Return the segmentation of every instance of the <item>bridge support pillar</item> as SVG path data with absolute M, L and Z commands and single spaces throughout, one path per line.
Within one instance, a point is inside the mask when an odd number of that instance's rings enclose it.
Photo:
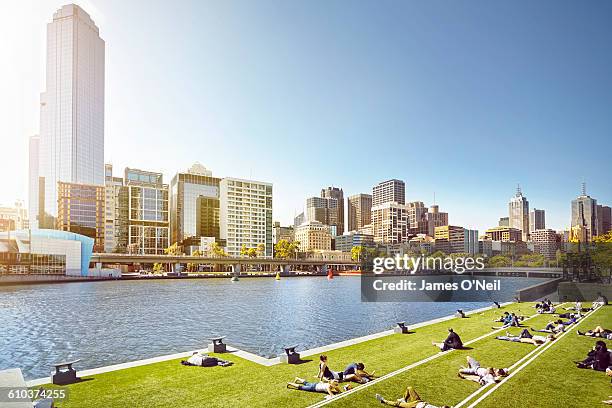
M 290 271 L 290 265 L 287 264 L 287 265 L 282 266 L 282 272 L 287 273 L 291 272 Z
M 237 275 L 241 273 L 241 265 L 239 264 L 233 264 L 232 267 L 233 271 L 232 272 Z
M 321 264 L 321 273 L 326 274 L 328 273 L 328 266 L 327 264 L 323 264 L 322 266 Z

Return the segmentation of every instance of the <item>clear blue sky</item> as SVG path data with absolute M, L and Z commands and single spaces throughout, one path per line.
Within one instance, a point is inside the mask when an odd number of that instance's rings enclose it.
M 163 171 L 168 177 L 198 160 L 217 175 L 259 179 L 275 183 L 274 218 L 288 224 L 307 196 L 318 195 L 321 186 L 341 186 L 347 195 L 370 191 L 373 183 L 390 178 L 405 179 L 407 199 L 431 204 L 434 192 L 441 209 L 450 213 L 450 223 L 483 229 L 507 214 L 507 203 L 519 182 L 532 207 L 546 209 L 548 227 L 567 228 L 570 216 L 570 200 L 578 194 L 581 181 L 586 180 L 589 193 L 601 202 L 612 205 L 612 1 L 427 1 L 150 1 L 90 0 L 79 3 L 93 16 L 107 44 L 106 159 L 120 169 L 126 166 Z M 61 2 L 29 0 L 26 28 L 35 34 L 28 44 L 27 69 L 21 70 L 22 119 L 16 137 L 23 141 L 38 129 L 38 92 L 43 90 L 44 25 Z M 28 195 L 22 183 L 15 184 L 8 163 L 0 164 L 5 187 L 0 202 Z M 15 168 L 25 173 L 25 143 L 20 143 Z

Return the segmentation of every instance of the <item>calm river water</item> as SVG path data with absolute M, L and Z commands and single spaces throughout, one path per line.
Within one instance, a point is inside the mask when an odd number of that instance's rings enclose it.
M 232 282 L 228 279 L 122 281 L 8 286 L 0 287 L 0 369 L 20 367 L 28 380 L 49 375 L 52 362 L 81 357 L 80 370 L 190 350 L 204 348 L 210 335 L 225 335 L 227 344 L 267 357 L 281 353 L 283 346 L 297 344 L 302 350 L 390 329 L 396 321 L 419 322 L 452 314 L 458 307 L 468 311 L 491 303 L 364 303 L 360 302 L 360 279 L 356 277 L 339 277 L 330 281 L 321 277 L 285 278 L 277 282 L 272 278 L 253 278 Z M 518 289 L 541 281 L 527 278 L 503 278 Z

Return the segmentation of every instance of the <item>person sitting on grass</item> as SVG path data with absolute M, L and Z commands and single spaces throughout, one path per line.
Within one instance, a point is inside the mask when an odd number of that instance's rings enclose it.
M 313 382 L 308 382 L 302 378 L 296 377 L 294 381 L 287 383 L 287 389 L 293 389 L 303 391 L 325 393 L 332 397 L 342 391 L 337 380 Z
M 592 350 L 588 354 L 586 359 L 580 362 L 575 362 L 578 368 L 588 369 L 592 369 L 598 371 L 606 371 L 610 365 L 610 354 L 604 341 L 598 340 Z
M 432 342 L 432 346 L 433 345 L 437 347 L 442 351 L 446 351 L 452 349 L 463 349 L 463 344 L 458 334 L 455 333 L 452 328 L 448 328 L 449 334 L 445 340 L 441 343 Z
M 328 360 L 326 355 L 320 355 L 319 371 L 316 377 L 322 380 L 332 380 L 343 381 L 344 379 L 343 372 L 338 372 L 331 370 L 328 366 Z
M 515 313 L 512 313 L 507 316 L 503 322 L 503 325 L 500 327 L 492 327 L 493 330 L 504 329 L 510 327 L 520 327 L 520 323 L 518 318 Z
M 376 394 L 375 397 L 378 401 L 384 404 L 395 407 L 406 408 L 438 408 L 438 407 L 431 404 L 422 400 L 412 386 L 408 386 L 402 398 L 395 400 L 387 400 L 380 395 L 381 394 Z M 445 405 L 439 408 L 450 408 L 449 406 Z
M 490 367 L 489 368 L 481 367 L 479 362 L 470 356 L 467 356 L 468 367 L 461 367 L 457 375 L 461 378 L 471 380 L 476 382 L 483 386 L 486 385 L 495 383 L 500 380 L 500 378 L 508 375 L 508 369 L 498 369 Z
M 492 322 L 501 322 L 505 324 L 506 323 L 510 321 L 510 316 L 509 312 L 505 311 L 503 315 L 502 315 L 497 319 Z
M 506 336 L 497 336 L 496 339 L 505 341 L 518 342 L 532 344 L 537 346 L 548 342 L 553 341 L 557 338 L 560 333 L 556 334 L 550 334 L 547 336 L 532 335 L 527 329 L 523 329 L 518 336 L 514 336 L 506 332 Z
M 604 338 L 610 340 L 612 340 L 612 330 L 608 329 L 605 329 L 600 326 L 598 326 L 593 329 L 586 332 L 580 332 L 578 329 L 577 334 L 580 335 L 591 337 L 595 337 Z
M 345 369 L 342 374 L 344 381 L 353 381 L 362 384 L 369 382 L 370 380 L 374 378 L 374 372 L 370 373 L 367 372 L 363 363 L 358 362 L 349 364 Z
M 218 366 L 222 366 L 224 367 L 232 365 L 233 363 L 229 361 L 219 359 L 215 357 L 208 356 L 207 354 L 203 354 L 196 351 L 189 359 L 180 361 L 182 365 L 191 366 L 209 367 Z
M 466 318 L 466 314 L 464 313 L 462 309 L 458 309 L 455 314 L 455 317 L 458 318 Z

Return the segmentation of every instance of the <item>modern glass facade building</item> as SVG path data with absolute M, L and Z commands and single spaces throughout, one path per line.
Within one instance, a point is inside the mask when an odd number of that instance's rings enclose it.
M 170 190 L 170 200 L 171 204 L 170 211 L 171 243 L 181 243 L 186 240 L 192 238 L 199 238 L 201 232 L 197 229 L 202 227 L 201 220 L 201 215 L 198 209 L 198 199 L 201 197 L 219 200 L 219 185 L 220 179 L 212 176 L 211 172 L 207 170 L 202 166 L 197 164 L 191 167 L 188 172 L 176 174 L 171 181 Z
M 105 191 L 104 186 L 91 185 L 72 183 L 58 182 L 57 203 L 58 211 L 56 222 L 56 229 L 63 231 L 68 231 L 89 237 L 94 239 L 94 252 L 102 252 L 104 249 L 104 219 Z
M 124 181 L 128 191 L 129 214 L 128 219 L 128 251 L 132 253 L 145 254 L 163 254 L 165 249 L 169 247 L 169 188 L 167 184 L 163 184 L 163 174 L 159 173 L 127 168 L 126 167 Z
M 78 6 L 72 4 L 61 7 L 53 16 L 53 21 L 47 25 L 46 70 L 46 90 L 40 96 L 40 137 L 38 147 L 32 139 L 30 155 L 35 155 L 34 148 L 39 147 L 38 161 L 31 157 L 30 192 L 30 209 L 35 226 L 42 227 L 40 220 L 46 224 L 46 217 L 53 219 L 58 216 L 58 182 L 97 185 L 104 185 L 104 112 L 105 42 L 100 38 L 98 28 L 87 13 Z M 38 178 L 33 174 L 37 166 Z
M 597 227 L 598 223 L 597 214 L 597 200 L 589 196 L 583 191 L 582 195 L 581 195 L 571 202 L 571 226 L 573 230 L 581 231 L 581 234 L 575 234 L 573 235 L 580 235 L 573 238 L 583 241 L 584 240 L 590 242 L 594 236 L 598 235 Z
M 5 232 L 0 232 L 0 275 L 21 274 L 50 275 L 88 276 L 89 266 L 94 245 L 94 239 L 82 235 L 64 231 L 41 229 L 36 230 L 24 230 Z

